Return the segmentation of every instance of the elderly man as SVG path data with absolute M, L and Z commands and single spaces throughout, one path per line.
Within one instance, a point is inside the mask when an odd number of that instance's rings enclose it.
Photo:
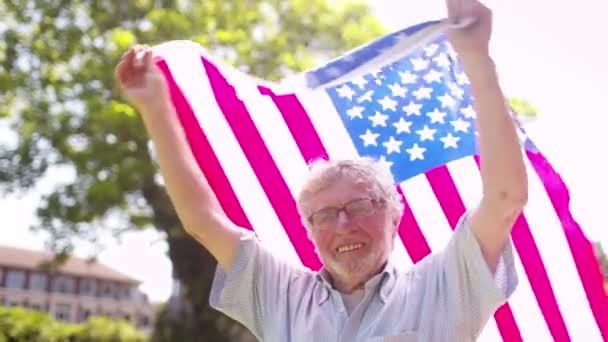
M 236 226 L 224 214 L 208 185 L 203 181 L 185 140 L 169 97 L 165 80 L 152 61 L 151 51 L 145 51 L 143 61 L 138 63 L 135 56 L 143 47 L 132 48 L 123 58 L 116 73 L 125 94 L 141 113 L 147 129 L 156 146 L 161 169 L 169 193 L 185 229 L 217 258 L 218 264 L 210 300 L 211 305 L 243 324 L 262 341 L 470 341 L 477 337 L 494 312 L 512 293 L 517 283 L 509 237 L 512 225 L 526 203 L 527 179 L 516 131 L 507 109 L 489 53 L 491 26 L 491 11 L 476 1 L 447 0 L 449 17 L 473 16 L 478 19 L 471 28 L 450 31 L 449 37 L 471 83 L 477 115 L 483 194 L 478 206 L 463 215 L 450 242 L 443 251 L 428 256 L 407 271 L 397 270 L 390 258 L 403 208 L 390 171 L 369 159 L 316 162 L 298 199 L 298 208 L 324 266 L 320 273 L 288 264 L 262 247 L 251 232 Z

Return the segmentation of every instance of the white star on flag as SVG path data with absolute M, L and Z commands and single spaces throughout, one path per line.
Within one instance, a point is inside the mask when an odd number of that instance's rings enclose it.
M 402 116 L 396 123 L 393 123 L 393 125 L 396 129 L 396 134 L 405 133 L 411 133 L 411 132 L 410 128 L 413 123 L 404 119 Z
M 383 143 L 387 151 L 387 154 L 390 154 L 394 152 L 399 153 L 400 153 L 400 147 L 402 143 L 400 140 L 396 140 L 393 136 L 389 136 L 389 141 Z
M 476 117 L 476 113 L 471 105 L 466 106 L 468 107 L 462 108 L 460 110 L 464 117 L 469 119 L 473 119 Z
M 392 99 L 388 96 L 385 96 L 385 97 L 378 101 L 382 106 L 382 109 L 385 110 L 389 109 L 393 111 L 397 110 L 396 109 L 397 101 L 396 101 Z
M 424 48 L 425 52 L 427 57 L 429 57 L 435 54 L 439 47 L 437 44 L 433 44 Z
M 413 70 L 415 71 L 419 71 L 427 69 L 429 67 L 430 61 L 426 59 L 420 58 L 415 58 L 411 60 L 413 66 Z
M 452 95 L 459 99 L 463 99 L 464 95 L 464 90 L 459 86 L 451 82 L 447 84 L 449 88 Z
M 436 131 L 435 129 L 431 129 L 426 125 L 425 125 L 422 130 L 419 130 L 415 132 L 420 135 L 420 141 L 433 140 L 434 140 L 434 135 Z
M 399 72 L 399 75 L 401 79 L 401 83 L 405 85 L 407 84 L 411 84 L 416 83 L 416 81 L 418 76 L 415 74 L 414 74 L 408 70 L 409 71 L 403 72 Z
M 388 86 L 391 90 L 393 96 L 398 97 L 405 97 L 405 95 L 407 91 L 408 90 L 400 85 L 401 84 L 396 83 Z
M 457 74 L 456 76 L 458 84 L 463 85 L 469 84 L 470 82 L 468 79 L 468 78 L 464 72 Z
M 422 87 L 412 93 L 416 98 L 418 100 L 426 99 L 430 99 L 433 89 L 434 88 Z
M 409 104 L 408 105 L 403 107 L 403 110 L 407 113 L 408 117 L 410 115 L 420 115 L 420 110 L 422 107 L 422 105 L 421 104 L 417 104 L 413 102 L 409 102 Z
M 371 145 L 376 146 L 377 144 L 377 139 L 380 135 L 381 134 L 371 132 L 370 128 L 369 130 L 368 128 L 365 133 L 366 134 L 360 135 L 360 138 L 364 141 L 364 146 L 368 146 Z
M 379 112 L 377 112 L 372 116 L 368 118 L 372 121 L 372 126 L 374 127 L 379 126 L 386 127 L 386 120 L 388 120 L 388 115 L 383 114 Z
M 362 103 L 366 101 L 370 101 L 371 102 L 373 94 L 373 91 L 369 90 L 371 91 L 367 91 L 364 95 L 360 96 L 357 100 L 358 103 Z
M 456 105 L 456 101 L 448 94 L 444 94 L 446 95 L 438 96 L 438 98 L 442 105 L 442 107 L 446 107 L 450 109 L 454 107 Z
M 450 122 L 454 128 L 455 131 L 460 131 L 467 134 L 470 123 L 461 119 L 462 118 L 457 118 L 459 119 Z
M 359 118 L 363 118 L 362 114 L 364 109 L 364 107 L 359 106 L 355 106 L 348 110 L 347 111 L 347 115 L 352 119 L 356 118 L 355 117 Z
M 443 75 L 443 74 L 439 72 L 434 69 L 432 69 L 423 77 L 427 83 L 438 82 L 436 83 L 441 83 L 441 79 Z
M 443 112 L 442 112 L 437 108 L 435 108 L 434 111 L 430 112 L 427 113 L 427 115 L 431 120 L 430 124 L 437 123 L 444 123 L 444 117 L 448 114 Z
M 451 133 L 448 133 L 445 137 L 441 137 L 440 139 L 444 144 L 444 148 L 452 147 L 452 148 L 456 149 L 458 148 L 457 143 L 460 139 L 461 138 L 453 136 Z
M 355 93 L 347 84 L 344 85 L 337 89 L 338 94 L 340 97 L 347 98 L 350 100 L 352 100 L 352 98 Z
M 423 160 L 424 158 L 424 153 L 426 150 L 426 148 L 421 147 L 416 143 L 410 148 L 405 150 L 410 154 L 410 161 L 413 161 L 418 159 Z
M 351 82 L 356 85 L 361 89 L 365 89 L 364 88 L 367 83 L 367 80 L 362 76 L 360 76 L 356 78 Z
M 440 53 L 439 55 L 433 58 L 433 60 L 437 66 L 441 68 L 445 68 L 450 66 L 450 62 L 448 57 L 447 54 L 444 53 Z
M 389 169 L 392 167 L 393 164 L 394 163 L 386 159 L 387 158 L 383 155 L 379 158 L 379 162 L 382 164 L 387 165 Z

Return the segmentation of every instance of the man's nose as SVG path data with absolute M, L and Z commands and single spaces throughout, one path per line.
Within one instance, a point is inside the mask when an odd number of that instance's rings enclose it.
M 347 214 L 344 210 L 342 210 L 338 212 L 338 215 L 336 220 L 336 224 L 338 228 L 348 228 L 349 224 L 349 218 Z

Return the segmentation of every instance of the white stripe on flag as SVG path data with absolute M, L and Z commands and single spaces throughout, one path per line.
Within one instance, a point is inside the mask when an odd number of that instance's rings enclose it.
M 540 179 L 527 159 L 525 158 L 529 182 L 528 204 L 524 210 L 525 215 L 529 222 L 531 231 L 537 244 L 554 291 L 556 299 L 572 341 L 601 341 L 602 339 L 589 305 L 571 253 L 560 222 L 554 210 Z
M 551 335 L 534 294 L 529 280 L 526 275 L 519 255 L 514 248 L 515 267 L 519 280 L 518 287 L 509 300 L 509 304 L 520 331 L 523 341 L 542 341 L 551 340 Z M 467 210 L 470 210 L 477 206 L 482 194 L 482 185 L 479 170 L 475 161 L 472 157 L 468 157 L 449 163 L 447 167 L 451 176 Z
M 174 51 L 165 57 L 172 74 L 190 104 L 216 155 L 244 211 L 259 237 L 262 243 L 281 255 L 288 261 L 298 265 L 302 265 L 280 222 L 237 141 L 214 98 L 213 92 L 200 58 L 196 50 L 186 50 L 184 51 Z
M 401 187 L 405 196 L 408 200 L 410 208 L 422 232 L 425 237 L 432 252 L 443 250 L 447 245 L 453 233 L 449 223 L 425 175 L 421 174 L 405 181 L 401 183 Z

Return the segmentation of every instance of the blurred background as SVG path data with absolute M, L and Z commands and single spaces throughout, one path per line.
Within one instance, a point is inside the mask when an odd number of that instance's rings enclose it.
M 446 17 L 443 0 L 382 0 L 368 1 L 292 0 L 120 1 L 116 0 L 54 1 L 6 0 L 0 3 L 0 217 L 4 221 L 0 242 L 0 308 L 21 307 L 35 311 L 11 311 L 13 321 L 28 322 L 22 333 L 28 336 L 118 336 L 120 340 L 191 341 L 249 341 L 253 339 L 242 327 L 207 307 L 207 299 L 215 264 L 209 255 L 184 233 L 163 188 L 140 117 L 117 92 L 112 71 L 123 53 L 136 42 L 152 45 L 177 38 L 199 42 L 216 56 L 253 75 L 272 81 L 311 68 L 388 32 L 420 22 Z M 602 17 L 608 5 L 594 0 L 570 2 L 510 0 L 485 2 L 494 10 L 495 21 L 492 50 L 505 91 L 522 116 L 530 135 L 570 187 L 571 209 L 589 239 L 594 242 L 605 276 L 608 272 L 608 231 L 604 213 L 608 189 L 606 152 L 608 52 L 601 43 L 608 26 Z M 58 293 L 59 302 L 46 300 L 49 292 Z M 53 320 L 65 322 L 60 328 L 49 323 Z

